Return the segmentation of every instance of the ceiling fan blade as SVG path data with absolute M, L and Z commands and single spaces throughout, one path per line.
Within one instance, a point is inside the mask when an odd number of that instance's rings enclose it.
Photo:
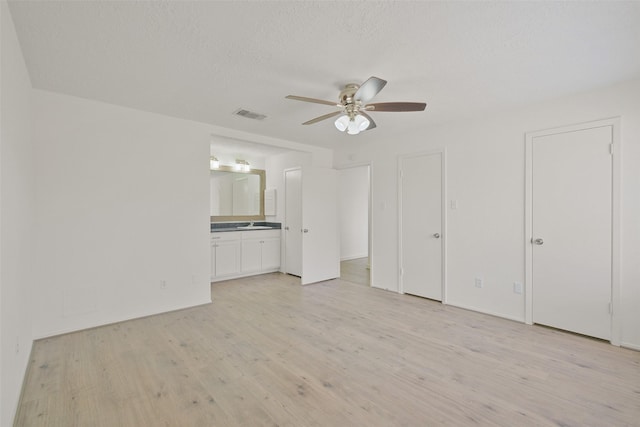
M 293 95 L 289 95 L 284 98 L 295 100 L 314 103 L 322 104 L 327 105 L 337 106 L 340 105 L 336 102 L 327 101 L 313 98 L 298 96 Z
M 423 111 L 426 107 L 426 103 L 408 102 L 385 102 L 383 103 L 375 103 L 366 105 L 365 107 L 367 111 L 385 112 L 400 112 Z
M 376 124 L 374 120 L 369 115 L 362 111 L 360 111 L 359 114 L 365 117 L 370 123 L 366 130 L 370 130 L 376 127 Z
M 355 99 L 365 103 L 374 98 L 383 88 L 387 83 L 387 81 L 376 77 L 372 76 L 359 87 L 354 96 Z
M 337 111 L 317 117 L 301 124 L 306 125 L 308 125 L 316 123 L 320 121 L 325 120 L 343 113 L 341 112 L 343 111 Z

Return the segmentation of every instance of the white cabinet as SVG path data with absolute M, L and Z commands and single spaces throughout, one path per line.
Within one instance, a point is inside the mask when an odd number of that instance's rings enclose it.
M 278 271 L 280 267 L 280 230 L 275 228 L 270 230 L 234 231 L 211 233 L 211 281 L 216 281 L 270 272 Z
M 275 271 L 279 270 L 281 263 L 281 241 L 279 236 L 276 238 L 264 238 L 262 245 L 262 269 L 266 270 Z
M 259 231 L 252 231 L 242 232 L 242 272 L 260 272 L 275 271 L 279 269 L 280 265 L 280 230 L 261 230 Z
M 251 239 L 247 240 L 242 240 L 242 259 L 241 264 L 242 268 L 242 272 L 252 272 L 261 270 L 262 260 L 261 262 L 262 252 L 262 245 L 261 240 L 255 239 Z
M 231 232 L 224 232 L 222 233 L 211 233 L 211 276 L 212 280 L 236 275 L 241 272 L 241 237 L 239 233 Z

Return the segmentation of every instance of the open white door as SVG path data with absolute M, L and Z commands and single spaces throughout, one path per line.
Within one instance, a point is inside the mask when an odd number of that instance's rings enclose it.
M 340 253 L 338 229 L 337 190 L 337 171 L 332 169 L 310 168 L 304 168 L 302 175 L 302 219 L 303 223 L 302 256 L 302 285 L 331 279 L 339 277 L 339 251 Z

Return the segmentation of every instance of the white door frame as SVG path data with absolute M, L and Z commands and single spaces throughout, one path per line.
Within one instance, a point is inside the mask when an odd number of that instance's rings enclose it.
M 619 289 L 620 281 L 620 207 L 621 159 L 622 159 L 621 122 L 620 116 L 605 119 L 533 132 L 525 133 L 525 155 L 526 159 L 525 174 L 525 290 L 525 321 L 528 325 L 533 323 L 532 315 L 533 307 L 532 295 L 533 289 L 533 253 L 531 241 L 532 237 L 533 181 L 533 138 L 543 136 L 589 129 L 597 127 L 612 126 L 612 239 L 611 316 L 611 344 L 619 346 L 621 334 L 620 309 L 620 294 Z
M 441 233 L 442 243 L 442 268 L 441 272 L 442 282 L 442 304 L 447 304 L 447 243 L 447 215 L 446 202 L 447 198 L 446 189 L 446 148 L 439 148 L 431 150 L 411 153 L 398 156 L 397 167 L 397 173 L 398 191 L 397 190 L 398 215 L 398 292 L 404 295 L 404 291 L 401 268 L 403 259 L 402 242 L 402 188 L 402 161 L 407 158 L 437 154 L 441 154 L 441 213 L 442 229 Z
M 367 166 L 369 167 L 368 176 L 369 185 L 368 190 L 368 251 L 369 275 L 369 286 L 373 288 L 374 280 L 373 241 L 373 236 L 372 232 L 373 228 L 372 202 L 373 194 L 373 161 L 366 161 L 364 162 L 357 162 L 335 168 L 338 170 L 342 170 L 359 167 Z
M 286 176 L 288 171 L 289 172 L 298 170 L 302 170 L 302 167 L 298 166 L 284 169 L 282 174 L 285 191 L 284 192 L 285 201 L 283 205 L 284 205 L 284 219 L 285 227 L 288 226 L 288 221 L 286 215 L 286 199 L 287 193 L 286 189 L 287 183 Z M 283 229 L 283 242 L 281 252 L 281 271 L 287 274 L 287 265 L 286 267 L 287 258 L 286 254 L 287 254 L 286 248 L 287 242 L 286 235 L 286 231 L 287 230 Z

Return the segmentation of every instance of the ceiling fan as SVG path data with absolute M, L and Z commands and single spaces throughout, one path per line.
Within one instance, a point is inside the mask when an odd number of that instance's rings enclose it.
M 426 108 L 426 103 L 410 102 L 397 102 L 369 103 L 382 89 L 388 81 L 372 76 L 361 85 L 348 83 L 340 93 L 339 103 L 312 98 L 290 95 L 285 98 L 301 101 L 334 106 L 340 110 L 320 116 L 301 124 L 309 125 L 340 115 L 334 123 L 337 129 L 352 135 L 375 128 L 376 124 L 367 112 L 399 112 L 422 111 Z

